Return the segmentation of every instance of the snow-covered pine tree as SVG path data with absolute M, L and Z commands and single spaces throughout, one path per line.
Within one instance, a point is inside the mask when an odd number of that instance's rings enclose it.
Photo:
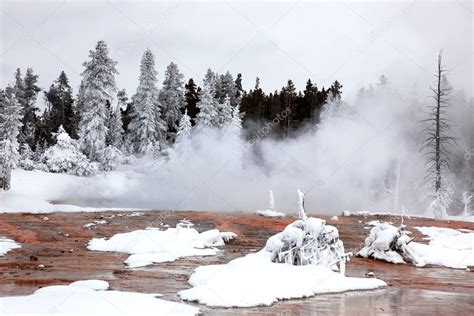
M 186 110 L 180 121 L 177 133 L 176 141 L 173 148 L 170 152 L 170 159 L 171 163 L 178 164 L 186 163 L 186 162 L 190 156 L 190 148 L 191 144 L 190 140 L 192 127 L 191 120 L 190 116 L 188 115 Z
M 31 170 L 35 169 L 36 165 L 35 161 L 33 160 L 34 156 L 34 152 L 33 152 L 30 147 L 27 143 L 21 144 L 20 155 L 19 167 L 25 170 Z
M 242 128 L 242 117 L 240 111 L 240 106 L 238 105 L 234 107 L 233 106 L 229 125 L 231 133 L 236 136 L 240 137 L 241 132 Z
M 13 93 L 17 101 L 20 105 L 22 108 L 23 106 L 21 100 L 24 100 L 24 83 L 20 68 L 17 68 L 14 75 L 15 77 L 15 83 L 13 87 Z
M 81 75 L 83 76 L 80 89 L 79 98 L 80 108 L 82 112 L 79 128 L 79 135 L 81 148 L 86 155 L 92 160 L 96 160 L 100 151 L 105 148 L 106 144 L 108 112 L 107 108 L 114 102 L 117 91 L 115 80 L 115 75 L 118 73 L 115 67 L 117 63 L 108 56 L 108 49 L 105 41 L 99 41 L 94 50 L 89 51 L 90 60 L 83 64 L 86 69 Z
M 36 113 L 38 109 L 35 104 L 38 92 L 41 90 L 37 85 L 38 75 L 35 75 L 32 68 L 28 68 L 23 79 L 22 80 L 20 69 L 16 69 L 15 78 L 14 94 L 22 109 L 22 125 L 20 137 L 22 143 L 26 142 L 33 149 L 35 145 L 35 128 L 37 121 Z
M 110 145 L 104 149 L 100 152 L 99 159 L 101 169 L 105 171 L 111 171 L 116 169 L 119 164 L 123 163 L 124 159 L 124 155 L 123 154 L 117 147 Z
M 214 72 L 213 72 L 211 68 L 208 68 L 208 69 L 203 80 L 205 85 L 206 83 L 210 85 L 213 92 L 213 95 L 215 98 L 216 94 L 216 90 L 219 90 L 217 89 L 218 75 Z
M 182 115 L 182 111 L 185 107 L 184 92 L 184 83 L 183 81 L 184 75 L 180 73 L 176 64 L 172 62 L 166 67 L 165 78 L 163 82 L 163 86 L 159 93 L 159 98 L 162 109 L 163 118 L 167 126 L 166 137 L 167 141 L 174 142 L 179 123 Z
M 233 110 L 235 109 L 235 105 L 234 108 L 231 104 L 230 98 L 226 95 L 223 102 L 218 104 L 218 111 L 219 125 L 224 126 L 228 123 L 232 121 L 233 115 Z
M 10 170 L 16 167 L 20 159 L 18 138 L 22 124 L 21 120 L 22 116 L 21 114 L 22 110 L 21 106 L 17 100 L 13 88 L 7 87 L 4 94 L 1 98 L 3 104 L 0 107 L 0 131 L 2 131 L 0 142 L 0 180 L 3 189 L 8 189 L 10 185 Z
M 13 87 L 14 93 L 15 96 L 17 100 L 23 98 L 24 84 L 23 78 L 21 73 L 21 69 L 19 68 L 17 68 L 14 74 L 15 78 L 15 83 Z
M 177 137 L 176 142 L 178 143 L 190 138 L 192 126 L 191 121 L 191 119 L 187 112 L 187 110 L 185 110 L 185 112 L 180 121 L 177 133 Z
M 129 126 L 131 121 L 135 114 L 134 111 L 133 103 L 129 101 L 128 97 L 124 88 L 123 90 L 119 91 L 118 96 L 120 106 L 119 106 L 121 114 L 123 131 L 123 142 L 122 151 L 128 154 L 132 154 L 134 151 L 133 145 L 131 139 Z
M 200 128 L 206 128 L 219 127 L 220 123 L 218 108 L 218 104 L 214 96 L 214 92 L 212 82 L 211 80 L 206 80 L 205 78 L 203 88 L 200 95 L 200 100 L 197 104 L 197 108 L 200 110 L 196 117 L 196 125 Z
M 72 90 L 69 84 L 69 80 L 63 70 L 59 76 L 51 85 L 48 91 L 44 91 L 45 98 L 48 103 L 49 110 L 47 117 L 45 114 L 46 124 L 48 125 L 48 129 L 53 132 L 57 132 L 58 128 L 62 125 L 66 132 L 73 137 L 77 137 L 77 129 L 78 121 L 76 117 L 76 113 L 74 107 L 74 102 Z
M 242 77 L 241 73 L 238 73 L 234 83 L 235 83 L 235 92 L 236 104 L 240 104 L 244 91 L 242 85 Z
M 230 121 L 226 122 L 224 126 L 225 138 L 226 143 L 229 145 L 233 153 L 229 162 L 233 170 L 239 170 L 235 168 L 240 168 L 242 163 L 242 157 L 244 148 L 245 148 L 241 138 L 242 130 L 242 118 L 239 105 L 233 107 Z
M 0 114 L 2 113 L 4 113 L 5 110 L 7 105 L 6 103 L 6 99 L 5 92 L 4 90 L 0 88 Z M 1 128 L 0 130 L 0 140 L 3 138 L 3 134 L 4 132 Z M 2 124 L 2 116 L 0 115 L 0 127 Z
M 190 116 L 192 124 L 194 125 L 196 116 L 199 111 L 198 107 L 197 109 L 197 104 L 199 101 L 200 88 L 196 86 L 193 79 L 191 77 L 188 82 L 185 86 L 186 92 L 185 91 L 186 110 L 188 111 L 188 115 Z
M 323 106 L 323 109 L 321 115 L 321 120 L 325 120 L 331 117 L 335 117 L 339 114 L 343 107 L 343 103 L 341 95 L 342 95 L 342 85 L 336 80 L 327 91 L 328 97 L 326 101 Z
M 228 70 L 225 74 L 220 76 L 219 80 L 220 82 L 220 92 L 218 98 L 220 103 L 224 102 L 226 97 L 228 97 L 230 101 L 230 103 L 233 107 L 237 105 L 238 104 L 237 95 L 237 87 L 232 75 Z
M 124 142 L 123 143 L 124 134 L 123 124 L 122 117 L 122 112 L 121 110 L 127 108 L 127 97 L 124 89 L 118 92 L 117 97 L 118 103 L 116 107 L 111 107 L 109 117 L 108 124 L 107 145 L 112 146 L 118 149 L 122 149 Z
M 160 103 L 158 98 L 157 77 L 157 73 L 155 66 L 154 55 L 148 48 L 144 53 L 141 62 L 140 70 L 139 85 L 135 94 L 132 98 L 134 115 L 129 125 L 130 138 L 137 153 L 149 155 L 153 153 L 164 138 L 164 133 L 166 130 L 165 123 L 162 118 L 160 108 Z
M 111 108 L 109 118 L 108 124 L 107 145 L 113 146 L 118 149 L 122 148 L 123 144 L 123 134 L 124 134 L 120 109 L 118 108 Z
M 49 172 L 62 173 L 66 173 L 81 176 L 88 176 L 97 173 L 98 167 L 96 163 L 91 163 L 83 153 L 76 147 L 76 143 L 67 133 L 61 125 L 55 134 L 56 140 L 56 144 L 48 148 L 42 156 L 41 159 Z

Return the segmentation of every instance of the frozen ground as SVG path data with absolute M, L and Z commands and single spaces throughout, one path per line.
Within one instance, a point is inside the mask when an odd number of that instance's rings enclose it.
M 89 250 L 99 251 L 120 252 L 131 254 L 125 262 L 130 268 L 142 267 L 154 263 L 171 262 L 183 257 L 198 256 L 209 256 L 216 255 L 219 250 L 214 247 L 224 246 L 226 242 L 236 237 L 235 233 L 227 232 L 220 232 L 217 228 L 200 233 L 195 228 L 183 228 L 178 226 L 175 228 L 170 228 L 163 230 L 156 228 L 150 228 L 142 230 L 138 230 L 127 233 L 117 234 L 108 239 L 104 238 L 95 238 L 90 241 L 88 247 Z
M 66 285 L 48 286 L 37 290 L 31 295 L 6 297 L 0 298 L 0 311 L 2 315 L 122 315 L 165 315 L 174 316 L 195 315 L 199 313 L 199 309 L 185 304 L 166 301 L 158 298 L 158 294 L 145 294 L 130 292 L 107 290 L 109 286 L 107 282 L 98 280 L 85 280 Z
M 0 256 L 4 256 L 7 252 L 13 249 L 14 249 L 22 247 L 17 243 L 14 240 L 3 237 L 0 237 Z

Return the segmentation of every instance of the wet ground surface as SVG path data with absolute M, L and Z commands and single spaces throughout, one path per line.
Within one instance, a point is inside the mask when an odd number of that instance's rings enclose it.
M 163 294 L 165 299 L 179 301 L 176 292 L 189 287 L 187 280 L 194 269 L 201 265 L 225 263 L 233 259 L 261 249 L 268 237 L 280 231 L 296 218 L 290 217 L 281 219 L 267 218 L 251 214 L 231 213 L 148 211 L 139 216 L 132 216 L 131 212 L 116 212 L 29 214 L 0 214 L 0 236 L 12 238 L 21 244 L 22 248 L 11 251 L 4 257 L 0 257 L 0 296 L 23 295 L 30 294 L 40 287 L 51 285 L 66 284 L 83 279 L 100 279 L 108 281 L 113 289 L 117 290 Z M 282 301 L 268 307 L 237 309 L 213 309 L 197 304 L 205 315 L 231 315 L 243 313 L 249 315 L 340 315 L 405 314 L 429 315 L 436 314 L 454 314 L 465 315 L 474 314 L 474 272 L 437 267 L 418 268 L 408 265 L 395 265 L 377 261 L 353 257 L 347 266 L 347 276 L 364 277 L 367 272 L 371 272 L 388 283 L 388 288 L 373 291 L 320 295 L 311 298 Z M 160 227 L 161 223 L 173 226 L 183 218 L 191 219 L 198 231 L 214 228 L 237 233 L 238 238 L 226 245 L 218 256 L 186 258 L 170 263 L 164 263 L 137 269 L 127 269 L 123 263 L 128 254 L 87 251 L 86 247 L 89 240 L 95 237 L 109 237 L 115 234 L 153 226 Z M 361 248 L 368 233 L 366 222 L 376 219 L 399 223 L 400 219 L 390 216 L 340 216 L 338 221 L 331 220 L 329 216 L 317 216 L 326 219 L 328 223 L 337 227 L 347 250 L 355 253 Z M 474 230 L 474 223 L 439 221 L 418 218 L 404 219 L 417 241 L 422 242 L 422 236 L 412 226 L 435 226 Z M 97 220 L 105 220 L 104 224 L 95 225 L 93 229 L 87 229 L 82 226 Z

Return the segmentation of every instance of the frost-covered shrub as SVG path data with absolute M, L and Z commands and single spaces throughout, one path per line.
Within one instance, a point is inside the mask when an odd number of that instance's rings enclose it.
M 34 153 L 31 149 L 29 145 L 25 143 L 26 144 L 23 144 L 21 148 L 20 153 L 19 167 L 25 170 L 32 170 L 36 169 L 37 162 L 35 161 L 34 160 Z
M 405 230 L 405 226 L 396 227 L 387 223 L 380 223 L 372 228 L 369 235 L 365 241 L 365 246 L 358 252 L 357 256 L 368 258 L 372 258 L 385 261 L 396 264 L 408 262 L 412 262 L 418 266 L 423 266 L 424 264 L 412 248 L 410 248 L 410 243 L 412 239 Z
M 124 164 L 133 165 L 137 163 L 137 158 L 133 155 L 124 155 L 124 158 L 122 162 Z
M 295 265 L 307 265 L 311 264 L 318 265 L 323 265 L 335 270 L 338 270 L 344 274 L 346 256 L 343 244 L 339 237 L 338 229 L 333 226 L 326 225 L 324 220 L 310 217 L 304 220 L 297 220 L 289 225 L 281 232 L 269 238 L 266 244 L 265 249 L 272 254 L 272 262 L 285 263 Z
M 48 172 L 50 171 L 48 167 L 45 163 L 41 162 L 37 162 L 36 164 L 35 162 L 35 170 L 43 171 L 44 172 Z
M 46 150 L 42 157 L 42 161 L 50 172 L 61 173 L 65 173 L 82 176 L 87 176 L 96 174 L 98 171 L 98 165 L 89 161 L 86 156 L 79 151 L 74 141 L 69 136 L 61 126 L 58 131 L 56 138 L 57 143 Z
M 284 263 L 294 265 L 321 265 L 326 266 L 334 270 L 339 270 L 341 274 L 345 274 L 345 263 L 347 258 L 351 253 L 345 254 L 343 243 L 339 238 L 339 234 L 337 228 L 326 224 L 325 220 L 320 219 L 307 216 L 304 207 L 304 194 L 298 189 L 299 203 L 298 201 L 299 215 L 300 219 L 295 221 L 287 226 L 283 231 L 269 238 L 266 243 L 265 250 L 271 253 L 271 261 L 279 263 Z
M 119 164 L 121 164 L 124 160 L 124 156 L 122 152 L 120 150 L 113 146 L 109 145 L 104 149 L 100 152 L 99 157 L 100 166 L 102 170 L 107 171 L 115 170 Z

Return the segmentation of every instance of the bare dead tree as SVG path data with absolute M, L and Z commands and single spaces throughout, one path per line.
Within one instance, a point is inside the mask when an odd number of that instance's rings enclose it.
M 432 199 L 429 209 L 436 217 L 444 217 L 446 214 L 446 210 L 451 200 L 449 184 L 446 173 L 449 168 L 449 157 L 450 155 L 449 146 L 456 142 L 455 137 L 449 135 L 453 126 L 452 122 L 446 118 L 446 112 L 450 105 L 449 96 L 452 90 L 447 80 L 446 74 L 447 72 L 442 63 L 442 49 L 438 57 L 437 72 L 435 76 L 436 80 L 436 87 L 431 87 L 433 104 L 429 106 L 429 118 L 421 121 L 427 125 L 425 132 L 426 136 L 422 142 L 422 147 L 426 164 L 426 173 L 424 178 L 425 186 L 425 196 Z

